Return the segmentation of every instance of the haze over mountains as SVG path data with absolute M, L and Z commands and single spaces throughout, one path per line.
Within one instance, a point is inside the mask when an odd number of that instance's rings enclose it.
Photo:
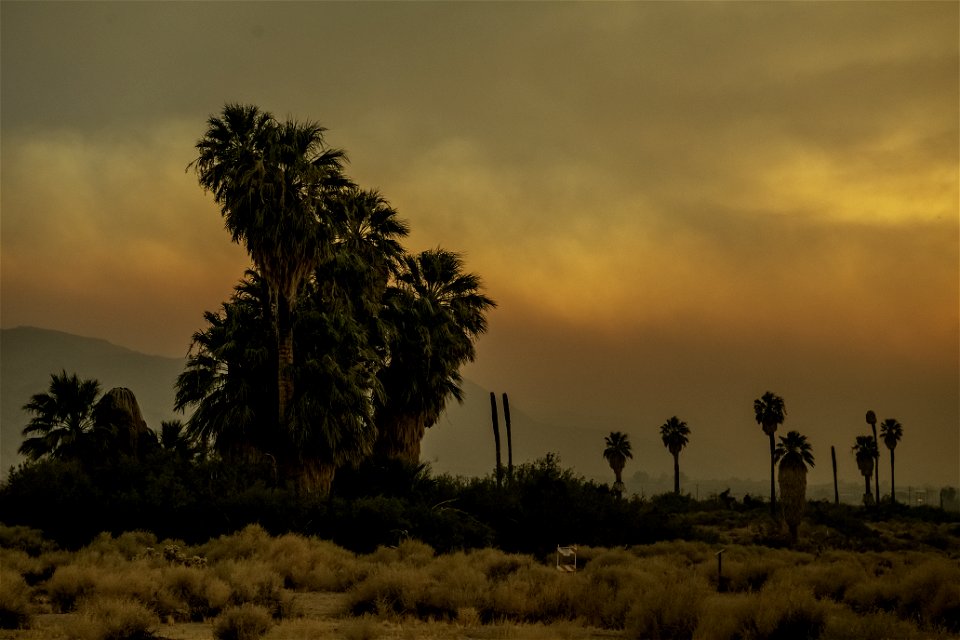
M 30 418 L 21 408 L 33 394 L 47 391 L 51 374 L 62 370 L 99 381 L 103 392 L 117 386 L 129 387 L 137 398 L 148 425 L 158 431 L 161 421 L 186 418 L 173 410 L 176 378 L 183 371 L 185 359 L 143 354 L 100 339 L 33 327 L 17 327 L 0 331 L 0 397 L 3 403 L 0 418 L 0 467 L 4 478 L 11 467 L 21 461 L 16 451 L 22 439 L 21 430 Z M 462 405 L 453 400 L 438 423 L 428 432 L 423 444 L 422 459 L 429 462 L 435 471 L 463 475 L 479 476 L 490 472 L 496 463 L 490 416 L 489 392 L 466 379 L 464 383 L 465 400 Z M 548 451 L 559 452 L 564 463 L 584 465 L 583 473 L 604 474 L 605 466 L 599 458 L 602 442 L 595 433 L 584 430 L 555 430 L 535 422 L 516 406 L 510 406 L 514 426 L 514 460 L 516 464 L 543 456 Z M 583 449 L 589 438 L 591 455 L 597 458 L 592 465 L 576 454 Z M 506 465 L 506 440 L 503 434 L 503 460 Z M 504 428 L 501 414 L 501 433 Z
M 22 440 L 21 431 L 30 418 L 21 408 L 33 394 L 47 391 L 51 374 L 61 371 L 99 380 L 103 392 L 119 385 L 133 390 L 148 425 L 158 431 L 161 421 L 186 418 L 173 410 L 175 380 L 184 367 L 185 359 L 143 354 L 100 339 L 33 327 L 0 329 L 0 479 L 5 478 L 11 467 L 22 461 L 16 452 Z M 421 459 L 429 463 L 435 472 L 478 477 L 491 473 L 496 462 L 490 415 L 489 391 L 466 379 L 463 384 L 465 395 L 463 404 L 451 401 L 438 423 L 428 431 L 422 445 Z M 550 452 L 558 454 L 564 467 L 572 467 L 576 473 L 605 482 L 612 481 L 611 471 L 602 458 L 603 434 L 594 429 L 561 427 L 544 423 L 524 412 L 523 401 L 511 396 L 514 465 L 532 461 Z M 654 434 L 630 433 L 636 459 L 628 463 L 624 476 L 628 491 L 648 496 L 672 491 L 672 460 Z M 767 494 L 768 486 L 766 478 L 703 479 L 682 474 L 683 491 L 702 498 L 729 488 L 734 496 Z M 857 478 L 842 477 L 841 497 L 845 502 L 858 503 L 863 489 Z M 508 461 L 502 407 L 502 390 L 496 390 L 501 431 L 503 464 Z M 832 498 L 832 485 L 810 485 L 808 495 L 812 498 Z M 828 457 L 822 463 L 830 466 Z

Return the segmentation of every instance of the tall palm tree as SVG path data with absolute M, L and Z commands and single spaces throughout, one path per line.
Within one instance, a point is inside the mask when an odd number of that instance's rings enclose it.
M 686 423 L 673 416 L 664 423 L 660 428 L 660 434 L 664 445 L 674 458 L 674 493 L 680 495 L 680 484 L 679 455 L 682 450 L 688 443 L 690 431 Z
M 328 250 L 332 235 L 324 203 L 330 193 L 350 184 L 342 172 L 345 156 L 343 151 L 326 147 L 323 127 L 313 122 L 277 121 L 271 114 L 251 105 L 227 104 L 220 115 L 209 117 L 206 134 L 195 144 L 199 156 L 188 166 L 195 168 L 201 187 L 213 194 L 233 241 L 244 245 L 255 267 L 270 286 L 275 302 L 277 353 L 277 420 L 282 425 L 286 422 L 287 408 L 293 396 L 293 331 L 292 314 L 302 282 L 320 262 Z
M 100 392 L 99 382 L 94 379 L 82 380 L 75 374 L 69 375 L 63 370 L 58 374 L 51 374 L 51 380 L 47 392 L 33 395 L 28 403 L 23 406 L 23 410 L 34 415 L 21 433 L 26 437 L 18 451 L 33 461 L 46 456 L 53 458 L 71 458 L 82 457 L 94 427 L 93 409 Z
M 378 456 L 403 460 L 414 464 L 419 461 L 420 443 L 426 429 L 435 424 L 450 397 L 462 402 L 460 366 L 475 359 L 475 342 L 487 328 L 486 313 L 497 305 L 481 292 L 480 277 L 463 271 L 463 259 L 457 254 L 439 248 L 403 257 L 398 274 L 385 294 L 385 306 L 381 316 L 389 327 L 386 362 L 378 374 L 383 393 L 377 398 L 376 419 L 378 434 L 375 450 Z
M 876 442 L 872 436 L 866 435 L 856 436 L 856 442 L 853 449 L 858 467 L 865 480 L 865 485 L 864 504 L 869 505 L 874 502 L 874 497 L 870 487 L 870 481 L 874 471 L 874 464 L 878 454 Z
M 876 463 L 874 467 L 875 481 L 874 485 L 875 497 L 875 503 L 878 509 L 880 502 L 879 469 L 879 441 L 877 431 L 877 418 L 874 411 L 868 410 L 865 415 L 865 420 L 871 427 L 874 444 Z
M 796 431 L 789 431 L 785 437 L 781 436 L 775 451 L 775 457 L 779 462 L 778 478 L 780 487 L 782 513 L 789 530 L 792 542 L 797 542 L 797 531 L 806 503 L 806 479 L 808 467 L 814 467 L 814 458 L 811 445 L 807 442 L 807 438 Z
M 785 421 L 786 411 L 783 399 L 768 390 L 761 398 L 754 401 L 754 406 L 756 422 L 761 425 L 763 431 L 769 438 L 770 460 L 770 490 L 771 496 L 770 505 L 771 515 L 775 516 L 776 504 L 775 473 L 775 451 L 776 447 L 775 434 L 778 427 Z
M 880 433 L 885 445 L 890 450 L 891 478 L 891 502 L 896 504 L 895 487 L 895 449 L 902 437 L 902 426 L 897 419 L 889 418 L 882 423 L 880 429 Z
M 603 452 L 603 456 L 607 461 L 615 475 L 615 479 L 614 490 L 621 494 L 625 486 L 622 480 L 622 472 L 625 466 L 627 458 L 632 459 L 632 447 L 627 434 L 615 430 L 605 437 L 605 448 Z

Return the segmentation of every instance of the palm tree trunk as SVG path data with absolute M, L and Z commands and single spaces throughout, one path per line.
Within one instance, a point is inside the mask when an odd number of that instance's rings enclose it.
M 872 429 L 875 449 L 878 457 L 875 461 L 874 471 L 875 475 L 875 497 L 877 510 L 880 506 L 879 468 L 879 445 L 875 421 L 871 425 Z
M 832 460 L 833 476 L 835 499 L 835 504 L 839 504 L 839 496 L 837 474 L 837 467 L 835 447 L 831 445 L 831 454 Z
M 323 463 L 317 460 L 303 460 L 291 471 L 294 477 L 296 490 L 303 494 L 315 495 L 321 497 L 327 497 L 330 492 L 335 473 L 335 468 L 332 464 Z
M 894 504 L 896 503 L 895 489 L 895 473 L 894 475 L 895 467 L 894 463 L 895 459 L 895 450 L 890 448 L 891 474 L 891 503 Z
M 504 419 L 507 439 L 508 457 L 507 475 L 508 481 L 512 480 L 513 474 L 512 447 L 512 437 L 511 422 L 509 404 L 507 393 L 503 393 L 502 396 Z
M 490 392 L 491 413 L 496 453 L 496 478 L 497 486 L 500 487 L 502 483 L 501 446 L 497 407 L 496 402 L 496 396 L 494 392 Z
M 775 476 L 775 468 L 776 464 L 775 459 L 775 443 L 774 434 L 772 431 L 769 435 L 770 461 L 770 492 L 771 496 L 770 505 L 770 510 L 771 516 L 776 517 L 776 499 Z
M 293 333 L 291 307 L 290 301 L 283 293 L 278 293 L 277 298 L 278 384 L 278 424 L 282 427 L 286 425 L 288 407 L 293 397 L 294 388 L 293 377 Z
M 676 495 L 680 495 L 680 482 L 679 459 L 679 452 L 673 454 L 674 462 L 674 491 Z
M 399 460 L 413 464 L 419 464 L 421 443 L 425 430 L 423 419 L 418 415 L 401 415 L 390 415 L 377 423 L 378 429 L 377 439 L 374 446 L 374 455 L 379 458 Z

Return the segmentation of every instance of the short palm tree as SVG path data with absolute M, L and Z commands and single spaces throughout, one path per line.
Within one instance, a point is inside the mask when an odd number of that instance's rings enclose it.
M 680 484 L 679 455 L 683 448 L 688 444 L 690 431 L 686 423 L 673 416 L 660 427 L 660 433 L 664 445 L 674 458 L 674 493 L 680 495 Z
M 856 442 L 853 449 L 858 467 L 865 480 L 865 485 L 864 504 L 869 505 L 874 502 L 874 497 L 871 491 L 870 483 L 874 470 L 874 465 L 875 461 L 878 457 L 878 452 L 876 442 L 872 436 L 866 435 L 856 436 Z
M 896 503 L 895 488 L 895 449 L 902 437 L 902 426 L 896 419 L 890 418 L 881 423 L 880 434 L 885 445 L 890 450 L 891 478 L 891 502 Z
M 784 424 L 786 413 L 785 404 L 782 398 L 767 390 L 762 397 L 754 401 L 755 418 L 757 423 L 761 425 L 763 432 L 769 437 L 770 461 L 770 492 L 771 496 L 770 505 L 771 515 L 775 515 L 776 498 L 775 479 L 775 451 L 776 447 L 775 434 L 779 425 Z
M 93 379 L 81 380 L 76 374 L 68 375 L 64 369 L 60 374 L 52 374 L 47 393 L 34 394 L 22 410 L 34 415 L 21 433 L 26 437 L 18 451 L 33 461 L 46 456 L 54 458 L 81 458 L 94 428 L 93 410 L 100 392 L 99 382 Z
M 283 426 L 294 391 L 293 372 L 293 312 L 302 283 L 317 266 L 329 249 L 333 235 L 326 208 L 326 201 L 332 193 L 350 184 L 342 172 L 345 155 L 341 150 L 327 148 L 324 139 L 325 128 L 314 122 L 277 121 L 271 114 L 251 105 L 227 104 L 220 115 L 209 118 L 207 132 L 196 144 L 198 156 L 189 166 L 195 169 L 201 187 L 213 194 L 234 242 L 244 245 L 256 268 L 270 287 L 275 301 L 277 376 L 277 418 Z
M 607 461 L 615 475 L 614 490 L 621 494 L 624 489 L 624 484 L 622 481 L 622 474 L 627 459 L 632 459 L 632 447 L 627 434 L 615 430 L 605 437 L 605 448 L 603 452 L 603 456 Z
M 398 275 L 385 294 L 385 306 L 381 316 L 387 326 L 387 355 L 385 365 L 378 373 L 383 393 L 377 397 L 376 422 L 378 433 L 375 451 L 378 456 L 406 461 L 415 465 L 419 460 L 421 442 L 426 429 L 437 422 L 450 397 L 462 402 L 460 367 L 475 358 L 475 342 L 486 329 L 486 313 L 497 305 L 481 292 L 480 277 L 463 271 L 463 259 L 457 254 L 439 248 L 403 257 Z
M 785 437 L 780 436 L 775 452 L 775 457 L 779 462 L 778 478 L 780 487 L 781 505 L 784 520 L 788 527 L 792 541 L 796 542 L 798 528 L 806 503 L 806 481 L 808 466 L 812 468 L 815 464 L 812 449 L 805 436 L 796 431 L 789 431 Z

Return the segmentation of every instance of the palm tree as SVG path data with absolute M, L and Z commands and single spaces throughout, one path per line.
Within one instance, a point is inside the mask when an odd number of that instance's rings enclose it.
M 775 515 L 776 496 L 775 483 L 775 451 L 776 445 L 774 436 L 779 425 L 785 421 L 786 412 L 784 400 L 768 390 L 760 399 L 755 400 L 754 405 L 756 422 L 761 425 L 764 433 L 769 437 L 770 459 L 770 487 L 771 499 L 770 503 L 771 515 Z
M 877 461 L 874 468 L 875 478 L 874 488 L 875 494 L 875 503 L 878 509 L 880 504 L 879 469 L 879 442 L 876 425 L 877 421 L 876 415 L 874 411 L 868 410 L 865 415 L 865 420 L 871 427 Z
M 632 459 L 632 447 L 627 434 L 615 430 L 605 437 L 605 448 L 603 452 L 603 456 L 607 461 L 615 475 L 615 480 L 614 489 L 618 494 L 623 492 L 624 484 L 622 481 L 622 472 L 625 466 L 627 458 Z
M 93 410 L 100 391 L 100 384 L 96 379 L 82 380 L 75 374 L 69 376 L 63 369 L 60 374 L 51 374 L 51 380 L 47 392 L 33 395 L 28 403 L 23 406 L 23 410 L 34 415 L 21 433 L 26 437 L 18 451 L 33 461 L 43 457 L 60 458 L 82 457 L 94 428 Z
M 814 467 L 814 458 L 811 445 L 807 441 L 806 437 L 795 431 L 789 431 L 785 437 L 780 437 L 775 452 L 775 457 L 779 462 L 778 478 L 780 487 L 782 513 L 789 530 L 792 542 L 797 542 L 797 531 L 806 503 L 806 485 L 807 467 Z
M 686 423 L 673 416 L 660 427 L 660 433 L 664 445 L 673 456 L 674 460 L 674 491 L 676 495 L 680 495 L 680 484 L 679 455 L 682 450 L 688 443 L 690 431 Z
M 285 425 L 288 406 L 293 396 L 293 325 L 291 316 L 303 281 L 315 268 L 329 250 L 332 234 L 325 209 L 325 202 L 330 193 L 349 184 L 342 172 L 345 155 L 341 150 L 327 148 L 324 141 L 324 128 L 313 122 L 278 122 L 271 114 L 251 105 L 226 104 L 221 115 L 209 117 L 207 131 L 196 145 L 198 156 L 189 166 L 195 169 L 201 186 L 213 194 L 233 240 L 244 245 L 256 268 L 270 287 L 275 303 L 277 354 L 277 418 L 280 425 Z
M 878 452 L 875 439 L 868 435 L 856 436 L 856 442 L 853 449 L 858 467 L 865 480 L 865 484 L 864 505 L 870 505 L 874 500 L 870 487 L 870 481 L 874 471 L 874 463 L 876 458 L 878 458 Z
M 388 326 L 387 354 L 385 365 L 378 373 L 383 393 L 377 397 L 376 420 L 378 435 L 375 450 L 378 456 L 403 460 L 415 464 L 419 461 L 420 443 L 426 429 L 435 424 L 450 397 L 462 402 L 460 367 L 475 358 L 475 342 L 486 329 L 486 313 L 497 305 L 481 292 L 481 282 L 478 276 L 463 271 L 463 260 L 458 254 L 439 249 L 403 256 L 398 275 L 385 294 L 385 305 L 381 315 Z
M 902 437 L 902 426 L 896 419 L 890 418 L 881 423 L 880 433 L 885 445 L 890 450 L 891 478 L 891 502 L 896 504 L 895 489 L 895 449 Z

